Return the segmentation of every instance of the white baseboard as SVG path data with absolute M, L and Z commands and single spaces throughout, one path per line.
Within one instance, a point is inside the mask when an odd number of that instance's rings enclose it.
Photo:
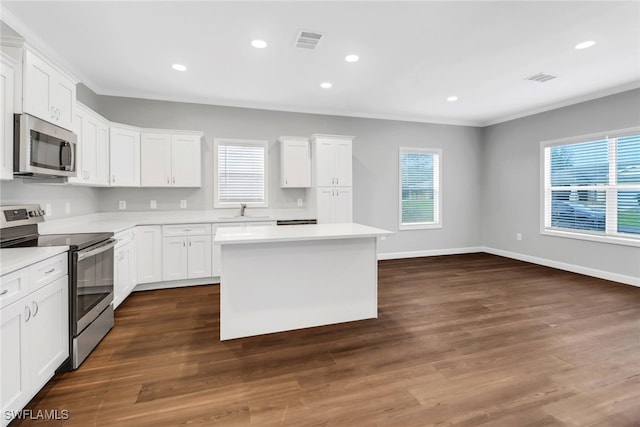
M 576 265 L 527 255 L 488 247 L 482 247 L 481 251 L 492 254 L 554 268 L 594 277 L 617 282 L 638 287 L 640 287 L 640 278 L 605 271 Z
M 206 285 L 213 284 L 217 284 L 221 281 L 219 277 L 209 277 L 207 278 L 191 279 L 172 281 L 167 281 L 150 283 L 140 284 L 136 285 L 133 291 L 144 291 L 162 289 L 175 288 L 193 286 Z
M 484 252 L 484 247 L 466 247 L 464 248 L 458 248 L 442 249 L 430 250 L 416 251 L 400 252 L 380 253 L 376 256 L 378 260 L 385 260 L 406 258 L 425 257 L 432 256 L 449 255 L 473 253 L 480 252 Z

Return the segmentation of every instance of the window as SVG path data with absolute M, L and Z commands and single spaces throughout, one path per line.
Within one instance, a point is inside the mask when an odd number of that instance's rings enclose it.
M 575 138 L 568 140 L 547 142 L 543 143 L 544 205 L 544 218 L 543 233 L 640 246 L 640 128 L 614 132 L 604 135 Z
M 215 169 L 214 202 L 214 207 L 220 208 L 227 207 L 236 207 L 241 203 L 256 207 L 267 207 L 267 140 L 240 140 L 215 138 L 214 143 L 214 165 Z
M 441 200 L 440 187 L 440 178 L 441 150 L 413 148 L 400 148 L 399 160 L 400 172 L 400 230 L 428 228 L 441 228 L 440 213 Z

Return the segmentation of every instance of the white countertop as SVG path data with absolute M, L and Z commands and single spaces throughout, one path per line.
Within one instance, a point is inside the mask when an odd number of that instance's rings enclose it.
M 13 248 L 0 249 L 0 275 L 4 275 L 28 266 L 61 253 L 68 251 L 69 247 L 67 246 L 56 246 L 54 247 L 35 247 Z
M 240 244 L 297 241 L 336 239 L 345 239 L 375 237 L 392 234 L 392 232 L 385 230 L 354 223 L 336 224 L 300 225 L 284 226 L 262 226 L 240 227 L 227 227 L 218 229 L 215 238 L 215 242 L 222 245 L 227 244 Z

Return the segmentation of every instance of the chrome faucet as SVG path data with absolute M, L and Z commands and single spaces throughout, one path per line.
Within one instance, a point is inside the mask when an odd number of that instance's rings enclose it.
M 242 217 L 246 216 L 245 215 L 245 211 L 247 206 L 246 203 L 241 203 L 240 206 L 241 206 L 240 215 Z

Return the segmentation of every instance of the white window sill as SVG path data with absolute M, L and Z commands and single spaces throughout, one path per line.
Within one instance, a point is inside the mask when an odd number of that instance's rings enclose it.
M 415 224 L 400 224 L 399 226 L 399 230 L 402 231 L 414 230 L 427 229 L 439 229 L 443 228 L 441 223 L 419 223 Z
M 637 247 L 640 247 L 640 239 L 621 236 L 593 234 L 576 232 L 566 230 L 552 229 L 544 229 L 539 233 L 543 235 L 591 241 L 597 242 Z

